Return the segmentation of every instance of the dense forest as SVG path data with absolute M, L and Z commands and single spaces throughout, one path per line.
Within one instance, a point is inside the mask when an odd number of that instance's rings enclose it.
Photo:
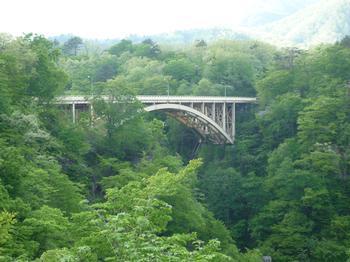
M 345 38 L 333 45 L 321 45 L 309 50 L 290 48 L 279 49 L 261 42 L 224 40 L 208 43 L 202 40 L 186 46 L 160 46 L 149 38 L 138 44 L 125 39 L 105 50 L 74 36 L 62 44 L 31 33 L 22 37 L 0 36 L 0 261 L 261 261 L 263 256 L 271 256 L 274 261 L 350 261 L 350 37 Z M 194 151 L 199 139 L 193 131 L 163 114 L 143 112 L 142 105 L 132 98 L 136 95 L 167 94 L 168 89 L 171 95 L 218 95 L 258 97 L 259 104 L 237 107 L 237 137 L 234 145 L 220 145 L 202 144 L 198 152 Z M 95 121 L 82 112 L 76 124 L 72 123 L 70 114 L 53 103 L 55 97 L 64 94 L 95 95 Z M 126 103 L 109 103 L 97 99 L 103 93 L 119 99 L 127 98 Z

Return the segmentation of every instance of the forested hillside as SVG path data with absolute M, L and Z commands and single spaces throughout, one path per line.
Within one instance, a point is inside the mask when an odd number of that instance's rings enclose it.
M 287 17 L 299 11 L 312 4 L 321 1 L 319 0 L 296 0 L 292 1 L 286 0 L 260 0 L 254 2 L 253 10 L 248 10 L 252 13 L 244 18 L 241 24 L 244 26 L 253 27 L 259 26 L 266 24 L 272 23 Z
M 323 45 L 307 51 L 295 49 L 281 49 L 256 41 L 219 41 L 208 44 L 203 40 L 179 49 L 171 46 L 160 46 L 149 38 L 138 44 L 125 39 L 107 50 L 84 44 L 81 39 L 74 37 L 61 44 L 33 35 L 16 38 L 0 35 L 0 261 L 261 261 L 263 255 L 271 256 L 274 261 L 350 261 L 350 42 L 348 37 L 333 45 Z M 238 106 L 237 111 L 237 137 L 234 145 L 220 145 L 202 144 L 198 152 L 193 151 L 199 140 L 194 132 L 165 115 L 145 113 L 139 103 L 133 99 L 136 94 L 167 94 L 169 88 L 170 95 L 205 95 L 258 96 L 259 105 Z M 92 120 L 89 114 L 81 114 L 76 124 L 72 123 L 70 113 L 55 105 L 54 98 L 63 94 L 77 94 L 94 95 L 95 116 Z M 128 99 L 123 103 L 108 103 L 97 99 L 103 93 L 119 99 Z
M 322 0 L 301 10 L 274 23 L 269 24 L 263 27 L 255 27 L 257 35 L 262 34 L 260 37 L 266 41 L 275 43 L 282 46 L 296 45 L 302 47 L 308 47 L 323 43 L 333 43 L 341 39 L 345 36 L 350 34 L 350 2 L 347 0 Z

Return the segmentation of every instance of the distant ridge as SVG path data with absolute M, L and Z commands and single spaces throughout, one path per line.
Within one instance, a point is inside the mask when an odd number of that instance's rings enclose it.
M 295 13 L 298 11 L 303 9 L 311 4 L 315 3 L 321 0 L 265 0 L 260 2 L 260 4 L 256 8 L 258 10 L 249 15 L 241 22 L 241 26 L 246 27 L 255 27 L 265 25 L 269 23 L 275 22 Z
M 185 45 L 192 44 L 199 40 L 210 42 L 221 39 L 236 40 L 243 40 L 254 39 L 264 41 L 277 46 L 295 46 L 303 48 L 307 48 L 322 43 L 333 43 L 340 40 L 350 33 L 350 0 L 303 0 L 296 0 L 292 2 L 278 0 L 280 7 L 275 10 L 271 10 L 277 0 L 268 0 L 265 4 L 265 8 L 260 12 L 248 17 L 241 27 L 231 28 L 221 28 L 217 27 L 213 28 L 200 29 L 180 30 L 172 32 L 152 35 L 131 35 L 125 38 L 137 43 L 149 38 L 160 44 L 167 45 Z M 102 48 L 106 48 L 122 40 L 117 38 L 115 39 L 92 39 L 93 42 L 99 44 Z M 62 43 L 68 39 L 70 35 L 63 35 L 49 38 L 55 39 Z
M 309 6 L 281 20 L 259 28 L 255 28 L 255 32 L 253 32 L 252 36 L 262 39 L 268 42 L 282 46 L 293 46 L 308 47 L 322 43 L 333 43 L 350 34 L 350 0 L 323 0 L 315 4 Z
M 145 39 L 150 38 L 155 41 L 161 44 L 173 44 L 177 45 L 186 44 L 191 44 L 198 40 L 203 40 L 209 42 L 221 39 L 242 40 L 250 39 L 249 35 L 235 31 L 231 29 L 223 28 L 209 28 L 207 29 L 202 29 L 180 30 L 168 33 L 165 33 L 148 36 L 141 36 L 133 35 L 127 38 L 135 42 L 140 42 Z
M 206 29 L 202 29 L 180 30 L 172 32 L 152 35 L 131 35 L 124 38 L 130 40 L 135 43 L 139 43 L 146 39 L 150 38 L 154 41 L 160 44 L 167 45 L 184 45 L 193 44 L 199 40 L 203 40 L 207 42 L 210 42 L 222 39 L 237 40 L 246 40 L 250 39 L 250 36 L 244 33 L 225 28 L 210 28 Z M 122 39 L 118 38 L 113 39 L 83 39 L 91 42 L 98 43 L 102 48 L 107 48 L 114 44 L 118 43 Z M 58 41 L 62 44 L 74 35 L 65 34 L 57 36 L 49 37 L 49 39 Z

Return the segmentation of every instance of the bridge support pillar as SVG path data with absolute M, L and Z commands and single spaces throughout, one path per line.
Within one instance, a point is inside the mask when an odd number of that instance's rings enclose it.
M 72 103 L 72 120 L 74 124 L 76 121 L 76 114 L 75 107 L 75 103 Z
M 94 111 L 93 104 L 90 104 L 90 125 L 93 126 L 94 122 Z
M 224 101 L 222 108 L 222 120 L 223 130 L 226 131 L 226 104 Z
M 235 110 L 236 112 L 235 108 L 236 104 L 234 102 L 232 105 L 232 138 L 234 142 L 235 138 Z
M 216 120 L 216 109 L 214 101 L 212 104 L 212 118 L 215 123 Z

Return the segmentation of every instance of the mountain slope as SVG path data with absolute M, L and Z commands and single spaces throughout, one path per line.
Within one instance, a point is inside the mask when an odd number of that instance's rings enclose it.
M 350 0 L 298 0 L 292 1 L 288 0 L 266 0 L 266 1 L 257 2 L 249 17 L 248 15 L 241 25 L 234 28 L 201 28 L 185 30 L 181 30 L 153 35 L 130 35 L 127 38 L 137 43 L 149 38 L 161 44 L 170 44 L 175 45 L 192 44 L 197 40 L 204 40 L 208 42 L 215 41 L 219 39 L 244 40 L 249 39 L 256 39 L 280 46 L 296 46 L 305 48 L 322 43 L 333 43 L 341 39 L 350 34 Z M 105 40 L 93 40 L 105 48 L 120 41 L 120 39 L 107 39 Z M 64 39 L 65 35 L 54 39 Z
M 207 41 L 211 41 L 219 39 L 233 39 L 237 40 L 244 39 L 257 39 L 265 41 L 278 46 L 297 46 L 305 48 L 322 43 L 333 43 L 350 34 L 350 0 L 297 0 L 293 1 L 277 0 L 267 0 L 259 4 L 256 8 L 260 12 L 255 12 L 249 17 L 247 17 L 241 28 L 229 29 L 216 28 L 179 31 L 172 33 L 149 36 L 156 41 L 161 43 L 184 44 L 192 43 L 197 39 L 203 39 Z M 132 40 L 141 40 L 146 37 L 138 37 L 132 36 Z
M 309 5 L 321 1 L 319 0 L 292 0 L 294 1 L 286 0 L 261 0 L 256 2 L 255 7 L 251 14 L 244 18 L 242 22 L 241 21 L 241 26 L 248 27 L 254 27 L 263 25 L 277 21 L 297 12 L 298 11 L 303 9 Z
M 350 0 L 323 0 L 318 3 L 311 5 L 300 11 L 279 21 L 266 26 L 262 27 L 256 29 L 254 35 L 266 41 L 283 46 L 294 45 L 306 47 L 322 43 L 332 43 L 343 38 L 345 36 L 350 34 Z

